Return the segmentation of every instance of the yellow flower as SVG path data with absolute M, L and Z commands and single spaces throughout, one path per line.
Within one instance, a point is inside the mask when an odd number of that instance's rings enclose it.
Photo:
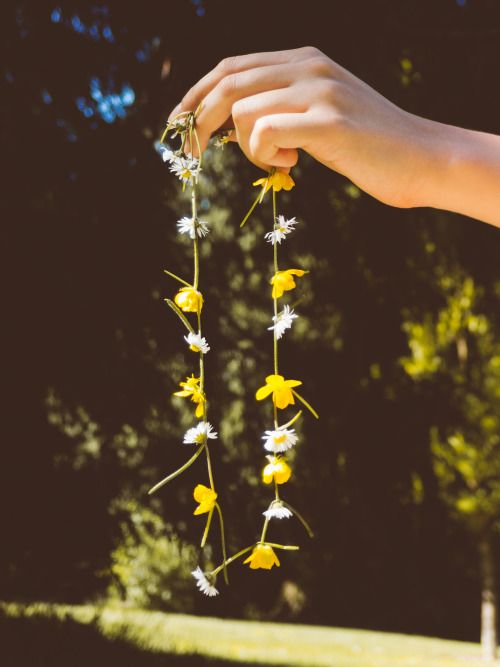
M 262 478 L 264 483 L 269 484 L 273 482 L 273 479 L 278 484 L 283 484 L 288 481 L 292 473 L 291 469 L 284 459 L 279 457 L 268 457 L 269 462 L 262 471 Z
M 191 377 L 186 377 L 186 381 L 179 383 L 182 388 L 181 391 L 174 392 L 173 396 L 186 397 L 190 397 L 193 402 L 197 404 L 195 415 L 196 417 L 201 418 L 204 413 L 205 397 L 199 386 L 200 378 L 196 378 L 193 374 Z
M 203 296 L 199 291 L 190 286 L 181 288 L 174 298 L 176 304 L 183 312 L 201 312 L 203 304 Z
M 271 186 L 275 192 L 283 189 L 287 191 L 291 190 L 294 187 L 295 183 L 290 175 L 285 173 L 276 171 L 271 175 L 259 179 L 252 184 L 256 186 L 262 185 L 264 193 L 271 189 Z
M 259 544 L 255 546 L 250 555 L 244 562 L 243 564 L 250 563 L 250 569 L 256 569 L 260 568 L 269 570 L 275 565 L 279 567 L 280 563 L 272 547 L 264 544 Z
M 262 400 L 272 393 L 273 402 L 277 408 L 284 409 L 289 405 L 295 403 L 294 397 L 292 392 L 292 388 L 301 385 L 302 381 L 292 380 L 285 380 L 284 376 L 272 374 L 266 377 L 266 385 L 258 389 L 256 393 L 256 400 Z
M 212 489 L 201 484 L 198 484 L 195 488 L 193 494 L 195 501 L 199 503 L 198 507 L 194 510 L 194 515 L 198 515 L 209 512 L 214 508 L 216 501 L 217 497 L 217 493 Z
M 286 291 L 294 289 L 296 286 L 293 276 L 302 277 L 307 271 L 299 269 L 289 269 L 287 270 L 279 271 L 271 278 L 270 283 L 273 287 L 272 292 L 272 298 L 275 299 L 282 297 L 283 293 Z

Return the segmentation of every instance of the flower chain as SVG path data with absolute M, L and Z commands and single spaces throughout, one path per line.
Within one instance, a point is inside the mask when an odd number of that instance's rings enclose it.
M 208 441 L 218 438 L 207 418 L 207 400 L 205 390 L 204 355 L 211 349 L 202 334 L 201 313 L 204 299 L 199 289 L 199 262 L 198 241 L 209 233 L 208 224 L 197 217 L 197 186 L 202 157 L 196 129 L 196 119 L 201 107 L 195 112 L 181 113 L 168 123 L 160 142 L 162 144 L 168 132 L 181 136 L 181 147 L 175 153 L 161 144 L 160 149 L 164 161 L 170 163 L 170 169 L 183 182 L 183 188 L 190 182 L 192 210 L 191 218 L 182 218 L 177 224 L 180 233 L 189 235 L 193 242 L 194 276 L 191 284 L 167 270 L 167 274 L 183 284 L 173 299 L 165 299 L 188 330 L 185 340 L 191 350 L 199 355 L 199 377 L 193 374 L 180 384 L 181 389 L 173 395 L 190 399 L 196 405 L 195 416 L 202 421 L 185 433 L 184 443 L 197 445 L 196 453 L 180 468 L 154 486 L 148 493 L 153 493 L 186 470 L 205 450 L 210 487 L 198 483 L 193 494 L 198 505 L 194 511 L 194 515 L 209 514 L 200 546 L 205 547 L 214 510 L 218 511 L 221 533 L 223 559 L 221 564 L 210 572 L 204 572 L 199 566 L 192 573 L 200 591 L 211 597 L 218 594 L 215 584 L 218 573 L 222 570 L 227 584 L 227 566 L 251 550 L 244 563 L 248 563 L 251 569 L 267 569 L 281 565 L 274 549 L 299 550 L 298 546 L 277 544 L 265 540 L 271 519 L 281 519 L 296 516 L 312 538 L 313 534 L 308 524 L 299 512 L 280 497 L 279 487 L 290 479 L 292 471 L 283 454 L 298 442 L 298 436 L 292 426 L 302 415 L 301 409 L 286 423 L 279 425 L 278 412 L 295 403 L 295 397 L 318 419 L 318 414 L 296 389 L 302 382 L 285 378 L 279 373 L 278 342 L 298 317 L 290 306 L 285 304 L 279 311 L 279 301 L 285 293 L 296 288 L 295 279 L 309 273 L 302 269 L 280 270 L 278 264 L 278 246 L 295 229 L 296 218 L 288 219 L 276 213 L 276 191 L 289 190 L 295 185 L 290 175 L 272 169 L 265 177 L 254 182 L 261 189 L 240 226 L 245 224 L 255 207 L 262 202 L 266 193 L 272 189 L 273 217 L 272 230 L 265 234 L 265 239 L 272 244 L 274 274 L 270 280 L 273 305 L 272 326 L 268 327 L 273 333 L 273 373 L 266 377 L 264 386 L 258 389 L 255 396 L 259 401 L 271 396 L 273 405 L 273 428 L 264 432 L 263 439 L 268 461 L 262 472 L 262 481 L 266 484 L 274 484 L 274 498 L 265 512 L 260 539 L 228 558 L 226 554 L 223 517 L 214 483 Z M 229 138 L 228 132 L 215 137 L 215 145 L 222 148 Z M 196 332 L 184 313 L 196 313 L 197 327 Z M 195 140 L 198 149 L 199 159 L 184 151 L 188 144 L 191 151 Z

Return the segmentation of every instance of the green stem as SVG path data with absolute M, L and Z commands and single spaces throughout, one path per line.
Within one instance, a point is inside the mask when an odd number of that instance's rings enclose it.
M 289 305 L 290 309 L 293 310 L 305 300 L 305 296 L 301 296 L 290 304 Z
M 278 364 L 278 341 L 276 331 L 276 329 L 273 329 L 273 348 L 274 370 L 275 375 L 279 375 Z M 273 256 L 274 274 L 278 273 L 278 254 L 277 243 L 273 243 Z M 276 194 L 273 187 L 272 193 L 273 215 L 273 232 L 276 228 Z M 273 305 L 275 321 L 277 321 L 278 307 L 278 303 L 277 298 L 273 298 Z M 274 411 L 274 426 L 276 430 L 278 427 L 277 407 L 273 405 Z
M 273 403 L 273 412 L 274 428 L 276 431 L 279 427 L 278 420 L 277 408 L 274 402 Z
M 214 483 L 211 464 L 210 456 L 209 452 L 209 448 L 207 443 L 205 443 L 205 448 L 207 461 L 207 465 L 211 489 L 215 491 Z
M 192 287 L 192 285 L 175 274 L 165 269 L 164 268 L 164 272 L 184 285 L 188 287 Z
M 210 527 L 214 509 L 214 507 L 212 507 L 208 514 L 206 526 L 203 534 L 200 546 L 202 548 L 204 548 L 206 541 L 208 537 Z
M 168 132 L 169 132 L 170 128 L 170 124 L 168 122 L 167 125 L 161 137 L 160 142 L 161 143 L 163 143 Z
M 227 559 L 219 566 L 210 573 L 210 575 L 217 575 L 221 570 L 232 562 L 246 553 L 252 549 L 253 549 L 256 543 L 254 543 L 249 546 L 241 550 L 231 557 Z
M 269 182 L 270 177 L 272 176 L 275 170 L 274 167 L 268 174 L 267 178 L 262 187 L 262 192 L 260 193 L 259 202 L 262 203 L 264 197 L 267 191 L 267 187 Z
M 223 520 L 222 511 L 219 504 L 216 501 L 215 506 L 218 512 L 220 522 L 221 538 L 223 558 L 223 561 L 225 564 L 227 557 L 225 539 L 224 523 Z M 226 569 L 225 565 L 223 569 L 224 573 L 225 584 L 229 584 L 228 576 L 227 571 L 227 567 Z
M 277 483 L 275 479 L 274 481 L 275 487 L 275 500 L 280 500 L 279 493 L 279 488 Z
M 185 464 L 155 485 L 148 491 L 148 495 L 151 495 L 161 488 L 163 486 L 186 470 L 187 468 L 191 466 L 201 453 L 207 444 L 205 443 L 199 447 L 199 448 L 196 452 Z
M 294 550 L 298 550 L 301 548 L 299 546 L 291 545 L 282 545 L 274 543 L 269 542 L 265 542 L 265 545 L 284 550 L 291 550 L 296 551 Z
M 194 129 L 194 133 L 195 139 L 197 146 L 199 155 L 198 170 L 198 171 L 201 170 L 202 158 L 202 153 L 198 135 L 198 134 L 195 127 Z
M 310 538 L 314 538 L 314 533 L 308 523 L 304 518 L 297 510 L 284 500 L 281 500 L 282 504 L 290 510 L 297 517 L 304 527 Z
M 261 194 L 259 193 L 253 203 L 243 220 L 240 224 L 240 227 L 243 227 L 246 222 L 250 216 L 256 206 L 259 202 L 259 201 Z
M 292 392 L 305 406 L 313 415 L 315 418 L 319 419 L 319 416 L 317 412 L 312 407 L 300 394 L 293 389 L 292 388 Z
M 265 535 L 266 537 L 267 529 L 269 524 L 269 520 L 266 516 L 264 523 L 262 532 L 260 540 L 260 543 L 263 544 L 265 540 Z
M 189 322 L 182 312 L 175 303 L 171 300 L 167 298 L 165 301 L 169 306 L 177 315 L 186 327 L 190 333 L 195 333 L 194 330 Z
M 193 241 L 194 271 L 194 276 L 193 285 L 194 289 L 198 290 L 199 276 L 199 261 L 198 240 L 198 236 L 196 232 L 197 213 L 196 190 L 196 186 L 193 180 L 192 187 L 192 193 L 191 197 L 192 209 L 192 217 L 194 221 L 195 227 L 195 236 Z
M 161 137 L 160 142 L 161 143 L 163 143 L 166 136 L 168 132 L 172 129 L 173 125 L 172 121 L 167 121 L 167 124 L 165 129 Z M 176 120 L 178 118 L 182 116 L 189 115 L 190 112 L 181 112 L 175 116 L 172 120 Z
M 204 394 L 204 382 L 205 378 L 204 371 L 204 356 L 202 352 L 200 352 L 199 359 L 199 367 L 200 387 L 200 391 Z M 199 310 L 197 313 L 198 332 L 200 336 L 202 335 L 201 330 L 201 314 Z M 207 410 L 207 406 L 205 402 L 204 421 L 207 421 L 206 416 Z
M 288 422 L 279 426 L 279 430 L 283 430 L 293 425 L 300 417 L 302 413 L 302 410 L 298 410 L 300 411 Z

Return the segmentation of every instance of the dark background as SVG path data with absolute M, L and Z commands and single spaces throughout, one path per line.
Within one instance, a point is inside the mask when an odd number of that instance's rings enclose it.
M 161 270 L 190 275 L 190 249 L 175 234 L 175 221 L 189 210 L 176 182 L 153 149 L 167 115 L 190 86 L 223 57 L 240 53 L 314 45 L 408 111 L 448 123 L 500 134 L 500 6 L 495 0 L 251 2 L 168 0 L 136 3 L 4 2 L 0 24 L 2 56 L 1 97 L 3 350 L 2 462 L 0 468 L 0 599 L 9 600 L 95 601 L 112 594 L 138 600 L 112 567 L 115 550 L 142 544 L 159 589 L 144 594 L 143 603 L 154 608 L 382 629 L 478 640 L 480 590 L 475 539 L 442 501 L 429 447 L 429 428 L 456 419 L 446 377 L 415 383 L 399 362 L 409 351 L 403 324 L 409 314 L 435 313 L 444 301 L 435 278 L 435 266 L 460 267 L 483 291 L 482 310 L 497 327 L 500 236 L 491 226 L 440 211 L 391 209 L 364 195 L 342 178 L 303 156 L 294 174 L 298 185 L 279 204 L 302 222 L 286 248 L 292 265 L 304 260 L 312 272 L 302 289 L 304 326 L 284 340 L 283 374 L 304 381 L 304 393 L 322 415 L 318 423 L 306 417 L 287 496 L 309 519 L 318 536 L 311 542 L 296 522 L 273 526 L 273 539 L 302 544 L 300 554 L 284 554 L 280 570 L 251 572 L 239 564 L 232 567 L 232 585 L 213 601 L 199 596 L 183 565 L 165 572 L 151 545 L 161 535 L 195 545 L 203 528 L 192 512 L 191 487 L 205 476 L 201 463 L 151 499 L 146 489 L 185 460 L 180 440 L 191 413 L 169 398 L 193 363 L 183 347 L 178 321 L 161 300 L 177 288 Z M 262 207 L 241 233 L 238 224 L 252 200 L 251 182 L 260 175 L 231 144 L 207 167 L 203 208 L 215 229 L 202 261 L 207 334 L 213 349 L 206 361 L 212 420 L 223 437 L 211 448 L 232 552 L 256 539 L 270 491 L 259 482 L 265 409 L 251 397 L 270 367 L 272 348 L 261 316 L 269 311 L 267 286 L 251 282 L 250 273 L 263 274 L 270 258 L 261 239 L 271 210 Z M 295 582 L 303 602 L 295 612 L 281 598 L 283 581 Z M 149 543 L 138 528 L 142 515 L 153 537 Z M 220 562 L 215 531 L 213 563 Z M 169 600 L 158 591 L 163 588 L 175 592 Z M 159 522 L 152 529 L 150 510 Z

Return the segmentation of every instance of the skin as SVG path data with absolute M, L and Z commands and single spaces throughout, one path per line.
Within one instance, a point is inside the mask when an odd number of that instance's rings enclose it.
M 238 56 L 223 60 L 194 85 L 169 116 L 195 109 L 203 102 L 197 125 L 202 151 L 206 146 L 211 134 L 221 128 L 234 127 L 234 137 L 249 160 L 262 169 L 274 167 L 287 171 L 296 164 L 300 148 L 328 167 L 346 176 L 363 190 L 386 204 L 403 208 L 425 206 L 458 212 L 500 227 L 500 136 L 463 129 L 422 118 L 401 109 L 313 46 L 298 49 Z

